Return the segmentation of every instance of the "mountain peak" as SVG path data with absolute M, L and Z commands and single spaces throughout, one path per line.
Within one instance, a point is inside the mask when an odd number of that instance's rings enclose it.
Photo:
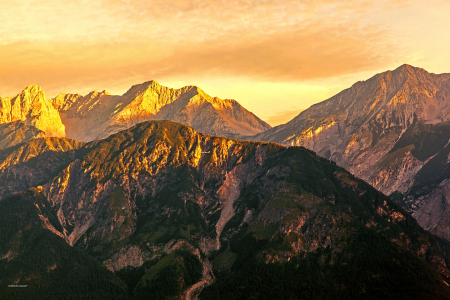
M 105 90 L 104 90 L 100 92 L 96 90 L 93 91 L 86 95 L 86 97 L 90 98 L 99 97 L 106 95 L 111 95 L 110 93 Z
M 0 177 L 0 229 L 3 234 L 1 254 L 8 273 L 0 272 L 0 281 L 33 285 L 34 275 L 56 274 L 41 281 L 45 283 L 59 275 L 57 282 L 70 283 L 75 277 L 79 281 L 79 272 L 60 279 L 74 264 L 89 271 L 86 285 L 104 276 L 92 267 L 94 262 L 102 262 L 103 266 L 114 272 L 128 284 L 113 290 L 116 296 L 120 291 L 132 292 L 141 299 L 160 294 L 178 298 L 195 290 L 188 287 L 202 284 L 211 277 L 200 278 L 213 270 L 216 279 L 201 294 L 202 299 L 250 299 L 265 295 L 269 298 L 292 298 L 298 295 L 314 296 L 313 291 L 321 291 L 324 297 L 340 299 L 355 295 L 374 295 L 375 299 L 401 292 L 406 300 L 418 295 L 430 295 L 429 299 L 449 299 L 448 278 L 449 244 L 426 233 L 400 208 L 387 197 L 339 167 L 303 148 L 225 139 L 201 134 L 186 126 L 165 120 L 145 122 L 104 139 L 83 146 L 68 140 L 34 141 L 20 147 L 0 153 L 5 159 L 3 175 L 27 170 L 18 180 L 13 176 Z M 65 264 L 64 256 L 89 262 L 89 268 L 72 260 L 62 267 L 51 261 L 53 257 Z M 59 245 L 53 246 L 54 241 L 65 242 L 79 252 L 73 256 Z M 39 188 L 8 198 L 2 198 L 13 191 L 21 191 L 41 183 Z M 25 255 L 35 265 L 23 264 L 22 270 L 16 267 Z M 40 265 L 42 272 L 23 275 L 28 269 L 37 270 Z M 90 253 L 96 257 L 86 261 L 81 253 Z M 177 294 L 162 294 L 168 285 Z M 34 237 L 20 240 L 17 244 L 17 236 Z M 42 256 L 43 251 L 51 251 L 52 255 Z M 432 291 L 445 291 L 440 296 Z M 50 237 L 51 232 L 62 238 Z M 68 292 L 78 289 L 69 287 Z M 240 282 L 236 288 L 236 277 Z
M 65 136 L 65 128 L 61 121 L 59 114 L 50 101 L 46 101 L 44 92 L 40 86 L 36 84 L 33 84 L 26 87 L 22 92 L 11 99 L 4 99 L 4 106 L 0 108 L 0 124 L 10 123 L 18 121 L 33 127 L 49 136 Z
M 394 70 L 412 70 L 417 69 L 422 70 L 424 70 L 419 68 L 408 64 L 403 64 L 401 65 L 397 68 Z
M 36 84 L 32 84 L 28 86 L 23 90 L 26 91 L 33 93 L 43 92 L 41 91 L 43 91 L 41 86 L 40 86 Z
M 151 81 L 147 81 L 141 84 L 135 85 L 132 88 L 136 86 L 143 87 L 145 87 L 145 89 L 159 89 L 163 86 L 156 81 L 154 80 L 149 80 Z
M 212 100 L 212 97 L 205 93 L 202 89 L 197 86 L 190 85 L 182 88 L 183 89 L 185 89 L 191 93 L 195 95 L 199 95 L 205 98 L 211 98 Z
M 154 80 L 150 80 L 143 83 L 134 85 L 129 88 L 122 96 L 127 98 L 130 97 L 135 97 L 136 95 L 144 93 L 149 90 L 155 90 L 159 91 L 160 89 L 164 87 Z
M 393 73 L 397 73 L 404 74 L 406 73 L 411 74 L 424 73 L 428 73 L 427 71 L 421 68 L 412 66 L 412 65 L 407 64 L 403 64 L 394 70 Z
M 393 70 L 378 74 L 367 80 L 356 84 L 323 102 L 313 105 L 288 123 L 258 135 L 254 139 L 281 143 L 285 145 L 302 146 L 330 159 L 368 182 L 387 195 L 396 192 L 403 194 L 412 187 L 420 187 L 419 183 L 422 178 L 431 178 L 429 174 L 437 174 L 436 170 L 448 166 L 448 142 L 450 133 L 450 74 L 432 74 L 421 68 L 405 64 Z M 442 211 L 447 210 L 449 206 L 440 203 L 446 196 L 447 185 L 442 193 L 428 194 L 429 199 L 438 199 L 428 202 L 423 197 L 424 190 L 410 195 L 418 195 L 412 208 L 416 211 L 422 210 L 417 214 L 425 228 L 431 228 L 442 237 L 450 239 L 448 217 L 442 215 Z M 412 197 L 407 200 L 408 205 L 414 201 Z M 442 172 L 448 178 L 448 169 Z M 445 182 L 443 177 L 438 183 Z M 436 163 L 439 158 L 443 162 Z M 433 160 L 434 155 L 439 155 Z
M 21 99 L 22 103 L 24 101 L 32 103 L 37 102 L 44 100 L 45 100 L 45 93 L 40 86 L 36 84 L 32 84 L 32 85 L 27 86 L 20 94 L 13 98 Z
M 151 80 L 146 82 L 149 86 L 153 86 L 158 87 L 162 85 L 160 84 L 155 80 Z

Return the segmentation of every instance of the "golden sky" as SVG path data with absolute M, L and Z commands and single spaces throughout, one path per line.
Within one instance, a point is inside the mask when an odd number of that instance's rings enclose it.
M 1 0 L 0 6 L 0 97 L 13 96 L 30 84 L 41 84 L 49 99 L 61 92 L 86 94 L 93 90 L 106 90 L 114 94 L 122 94 L 132 85 L 153 79 L 166 86 L 177 88 L 187 85 L 197 85 L 210 95 L 236 100 L 273 126 L 289 120 L 301 110 L 328 98 L 357 81 L 367 79 L 377 73 L 392 69 L 406 63 L 437 73 L 450 72 L 450 36 L 449 31 L 450 0 L 381 0 L 375 1 L 353 0 L 342 1 L 332 0 L 56 0 Z

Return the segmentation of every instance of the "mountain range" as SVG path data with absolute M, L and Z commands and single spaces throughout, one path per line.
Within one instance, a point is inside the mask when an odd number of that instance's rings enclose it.
M 395 70 L 378 74 L 366 81 L 357 82 L 351 87 L 325 101 L 315 104 L 287 123 L 257 135 L 251 139 L 281 143 L 285 145 L 300 145 L 312 150 L 323 156 L 332 160 L 358 177 L 368 182 L 383 193 L 390 195 L 417 219 L 422 227 L 444 238 L 450 239 L 450 203 L 448 178 L 450 178 L 449 168 L 450 138 L 450 74 L 433 74 L 419 68 L 403 65 Z
M 41 299 L 43 291 L 48 299 L 59 299 L 63 294 L 66 299 L 93 298 L 124 299 L 190 299 L 197 296 L 201 299 L 318 299 L 341 298 L 450 299 L 449 279 L 450 243 L 434 236 L 422 229 L 415 220 L 389 198 L 328 160 L 302 147 L 287 147 L 272 143 L 243 141 L 206 135 L 184 125 L 167 121 L 148 121 L 112 135 L 105 139 L 82 144 L 65 138 L 41 138 L 4 150 L 0 154 L 2 169 L 0 212 L 0 285 L 27 285 L 26 289 L 6 289 L 1 299 Z M 12 189 L 8 178 L 14 174 L 25 174 L 36 181 L 18 180 L 22 185 Z
M 244 108 L 235 100 L 222 100 L 216 97 L 211 97 L 196 86 L 187 86 L 180 89 L 173 89 L 162 86 L 155 81 L 150 81 L 131 87 L 123 96 L 114 96 L 105 91 L 100 92 L 94 91 L 84 96 L 77 94 L 61 94 L 50 100 L 45 100 L 45 93 L 39 85 L 30 85 L 18 95 L 12 98 L 0 98 L 0 137 L 4 137 L 0 143 L 0 147 L 4 149 L 29 140 L 36 137 L 66 137 L 82 142 L 87 142 L 97 139 L 101 139 L 119 131 L 148 120 L 171 120 L 191 126 L 197 130 L 208 134 L 236 138 L 243 136 L 254 135 L 272 127 Z
M 272 128 L 234 101 L 210 97 L 195 86 L 171 89 L 152 81 L 133 86 L 122 97 L 95 91 L 87 95 L 63 94 L 47 101 L 40 86 L 31 85 L 14 98 L 0 98 L 0 299 L 219 299 L 450 299 L 450 256 L 448 198 L 450 172 L 450 74 L 435 74 L 404 64 L 399 69 L 378 74 L 302 112 L 289 123 Z

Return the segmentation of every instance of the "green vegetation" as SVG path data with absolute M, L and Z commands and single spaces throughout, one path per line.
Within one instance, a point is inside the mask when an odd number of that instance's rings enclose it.
M 69 246 L 64 240 L 43 227 L 43 223 L 38 216 L 39 212 L 38 206 L 41 210 L 45 208 L 51 209 L 44 196 L 36 188 L 26 192 L 14 195 L 0 201 L 0 256 L 6 255 L 10 258 L 0 260 L 0 299 L 7 299 L 103 299 L 127 299 L 127 293 L 125 284 L 111 272 L 107 270 L 95 259 L 85 253 Z M 7 288 L 9 284 L 27 285 L 27 288 Z M 55 212 L 45 211 L 47 216 L 55 216 Z M 57 224 L 56 220 L 50 219 L 50 223 Z
M 15 146 L 4 150 L 0 150 L 0 160 L 3 164 L 3 169 L 0 173 L 0 198 L 20 192 L 29 188 L 45 184 L 52 179 L 73 161 L 77 153 L 81 151 L 83 144 L 70 139 L 60 138 L 38 138 Z
M 202 292 L 200 299 L 412 299 L 423 299 L 450 298 L 450 290 L 442 281 L 442 277 L 432 266 L 438 266 L 429 256 L 419 257 L 414 254 L 423 244 L 430 244 L 433 252 L 448 257 L 448 243 L 437 240 L 423 231 L 414 220 L 397 205 L 364 182 L 307 150 L 293 146 L 267 160 L 266 169 L 289 165 L 289 173 L 278 179 L 285 182 L 283 193 L 271 193 L 271 186 L 257 180 L 248 189 L 244 188 L 235 206 L 241 211 L 253 208 L 255 217 L 266 205 L 285 213 L 280 225 L 257 217 L 248 225 L 242 225 L 236 234 L 232 233 L 244 216 L 236 214 L 235 225 L 224 229 L 224 235 L 229 237 L 228 249 L 219 253 L 214 262 L 217 281 Z M 306 239 L 322 245 L 328 237 L 334 248 L 320 246 L 313 252 L 303 252 L 279 263 L 267 263 L 266 259 L 295 253 L 291 245 L 297 243 L 306 250 Z M 297 221 L 300 215 L 307 219 L 301 229 L 302 235 L 294 232 L 285 235 L 276 230 L 279 225 L 286 226 Z M 377 210 L 380 206 L 403 214 L 404 221 L 390 222 L 387 216 L 381 216 Z M 378 225 L 369 229 L 366 224 L 373 221 Z M 399 247 L 394 240 L 403 241 L 405 246 Z M 227 259 L 230 253 L 234 254 L 232 259 Z
M 99 208 L 97 216 L 97 222 L 89 228 L 86 234 L 90 240 L 87 249 L 100 261 L 106 260 L 112 254 L 122 247 L 130 243 L 130 237 L 133 233 L 136 221 L 131 208 L 130 203 L 121 187 L 117 187 L 110 193 Z M 103 232 L 101 238 L 97 236 L 91 236 L 95 232 Z M 84 243 L 80 243 L 76 246 L 81 249 L 84 249 L 86 245 Z
M 209 228 L 204 219 L 199 204 L 190 200 L 186 200 L 187 195 L 192 195 L 191 197 L 201 196 L 203 192 L 193 183 L 198 174 L 197 170 L 188 166 L 184 166 L 179 168 L 177 173 L 170 175 L 166 180 L 165 188 L 153 197 L 149 195 L 142 201 L 138 203 L 139 210 L 146 213 L 138 215 L 136 231 L 132 239 L 134 243 L 149 242 L 153 244 L 166 243 L 173 239 L 184 239 L 188 240 L 197 238 L 204 234 L 209 235 L 214 233 L 214 228 Z
M 270 239 L 273 234 L 278 227 L 278 224 L 270 222 L 264 222 L 266 221 L 260 219 L 250 227 L 248 231 L 252 232 L 253 236 L 259 239 L 266 240 Z
M 176 158 L 176 162 L 178 166 L 183 165 L 188 161 L 186 154 L 188 151 L 197 141 L 192 134 L 192 129 L 182 124 L 169 121 L 149 121 L 137 125 L 131 128 L 112 135 L 106 139 L 89 143 L 85 147 L 91 150 L 84 155 L 83 159 L 87 167 L 93 170 L 99 182 L 105 182 L 110 179 L 129 172 L 134 169 L 134 172 L 141 167 L 141 159 L 147 156 L 152 149 L 162 146 L 164 151 L 168 151 L 169 158 Z M 151 166 L 166 168 L 161 156 Z M 182 154 L 178 157 L 178 153 Z M 181 151 L 174 151 L 177 149 Z
M 266 264 L 257 260 L 255 255 L 263 244 L 258 244 L 256 240 L 247 237 L 232 245 L 238 252 L 238 257 L 244 255 L 247 259 L 237 259 L 233 265 L 230 273 L 218 273 L 216 282 L 204 289 L 200 296 L 201 299 L 432 299 L 447 298 L 450 294 L 450 289 L 443 284 L 438 273 L 423 261 L 410 252 L 402 249 L 373 231 L 362 227 L 351 235 L 347 248 L 341 253 L 333 252 L 330 248 L 322 249 L 297 257 L 292 258 L 289 262 Z
M 272 207 L 277 208 L 293 209 L 293 210 L 301 212 L 305 212 L 306 210 L 304 206 L 300 204 L 295 202 L 295 199 L 291 198 L 293 197 L 286 199 L 276 199 L 276 197 L 275 195 L 274 199 L 267 203 L 267 205 Z
M 49 151 L 60 152 L 66 152 L 70 150 L 75 150 L 81 148 L 84 144 L 81 142 L 77 142 L 77 141 L 65 138 L 59 138 L 52 137 L 48 138 L 39 138 L 28 141 L 8 148 L 0 151 L 0 161 L 8 160 L 8 157 L 20 157 L 21 159 L 25 159 L 28 157 L 40 155 L 45 152 Z
M 177 296 L 185 290 L 189 286 L 199 281 L 202 276 L 202 264 L 195 255 L 185 251 L 177 251 L 177 252 L 169 254 L 161 259 L 144 274 L 140 279 L 134 290 L 135 299 L 165 299 L 171 296 Z
M 229 250 L 226 250 L 216 257 L 214 261 L 214 270 L 221 271 L 225 271 L 230 269 L 235 261 L 236 261 L 237 255 L 237 254 Z
M 198 139 L 190 128 L 173 122 L 145 122 L 101 141 L 90 143 L 71 153 L 72 157 L 81 158 L 83 167 L 94 171 L 91 186 L 133 171 L 137 176 L 144 175 L 153 182 L 144 188 L 151 189 L 146 197 L 134 194 L 130 184 L 131 195 L 122 187 L 117 187 L 105 198 L 97 201 L 96 222 L 73 247 L 45 228 L 39 214 L 45 216 L 56 229 L 62 231 L 57 215 L 58 206 L 52 207 L 40 190 L 34 189 L 0 201 L 0 258 L 0 284 L 29 284 L 29 289 L 8 289 L 1 299 L 38 299 L 44 295 L 49 299 L 178 299 L 186 288 L 199 281 L 202 275 L 202 265 L 197 256 L 189 252 L 192 246 L 198 248 L 203 238 L 216 238 L 215 224 L 221 215 L 218 189 L 225 179 L 224 172 L 237 164 L 251 162 L 246 167 L 256 178 L 247 184 L 246 174 L 234 173 L 241 180 L 239 197 L 234 203 L 235 213 L 225 226 L 220 237 L 221 247 L 207 258 L 213 263 L 216 281 L 200 293 L 202 299 L 450 299 L 450 289 L 442 282 L 445 278 L 436 271 L 450 262 L 450 244 L 428 234 L 396 204 L 364 182 L 311 151 L 298 147 L 287 148 L 274 144 L 235 141 L 230 149 L 224 147 L 225 139 L 214 137 L 206 142 L 216 151 L 202 157 L 202 166 L 193 167 L 187 156 L 195 148 Z M 137 245 L 155 258 L 136 268 L 128 267 L 113 274 L 99 264 L 125 245 Z M 252 160 L 259 145 L 266 155 L 261 166 Z M 46 141 L 48 147 L 68 148 L 56 141 Z M 409 144 L 395 151 L 408 151 L 414 148 Z M 220 162 L 217 156 L 223 154 L 229 158 Z M 396 220 L 391 218 L 392 212 L 396 213 Z M 393 151 L 390 158 L 399 154 Z

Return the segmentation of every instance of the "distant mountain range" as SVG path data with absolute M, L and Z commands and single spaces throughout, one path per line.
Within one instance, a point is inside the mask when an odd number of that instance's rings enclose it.
M 330 159 L 365 180 L 384 193 L 391 196 L 400 204 L 413 214 L 424 228 L 446 239 L 450 239 L 450 195 L 447 191 L 450 187 L 449 143 L 450 139 L 450 74 L 433 74 L 419 68 L 404 65 L 395 70 L 378 74 L 366 81 L 356 83 L 351 87 L 327 100 L 312 106 L 287 123 L 276 127 L 257 135 L 253 139 L 280 143 L 286 145 L 301 145 L 316 152 L 320 155 Z
M 0 137 L 4 137 L 0 143 L 0 148 L 6 148 L 31 139 L 35 137 L 66 137 L 85 142 L 103 138 L 141 122 L 149 120 L 171 120 L 191 126 L 197 130 L 208 134 L 236 138 L 253 135 L 271 128 L 272 127 L 244 108 L 236 100 L 222 100 L 216 97 L 211 97 L 195 86 L 189 86 L 179 89 L 172 89 L 162 86 L 153 80 L 131 87 L 123 96 L 113 96 L 105 91 L 101 92 L 94 91 L 85 96 L 77 94 L 61 94 L 50 100 L 45 100 L 45 94 L 38 85 L 30 85 L 20 94 L 12 98 L 0 98 Z
M 450 268 L 450 243 L 434 236 L 422 229 L 413 218 L 386 196 L 331 162 L 302 147 L 285 147 L 275 143 L 249 142 L 206 135 L 181 124 L 168 121 L 148 121 L 100 140 L 82 144 L 65 138 L 42 138 L 0 151 L 0 164 L 3 176 L 0 182 L 0 293 L 1 299 L 84 299 L 188 299 L 199 294 L 200 299 L 342 299 L 346 298 L 397 299 L 450 299 Z M 6 288 L 7 285 L 26 285 L 28 288 Z

